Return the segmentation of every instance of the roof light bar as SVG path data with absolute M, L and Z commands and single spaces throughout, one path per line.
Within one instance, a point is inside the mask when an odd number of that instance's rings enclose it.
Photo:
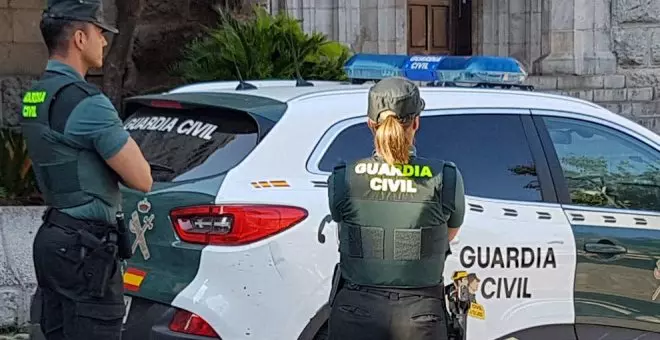
M 398 55 L 355 54 L 346 62 L 345 71 L 353 83 L 362 83 L 366 81 L 376 81 L 393 76 L 402 76 L 414 81 L 426 83 L 430 86 L 457 86 L 456 83 L 461 83 L 465 86 L 482 87 L 502 87 L 506 88 L 515 87 L 527 90 L 533 90 L 532 86 L 522 84 L 527 76 L 523 66 L 516 59 L 509 57 L 487 56 L 457 56 L 435 55 L 416 55 L 410 56 Z
M 390 55 L 368 54 L 353 54 L 347 61 L 344 67 L 348 77 L 353 83 L 359 83 L 374 80 L 378 80 L 394 76 L 403 76 L 403 67 L 410 56 L 404 55 Z

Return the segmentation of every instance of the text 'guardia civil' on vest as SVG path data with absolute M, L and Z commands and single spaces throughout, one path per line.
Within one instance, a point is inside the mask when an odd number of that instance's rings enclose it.
M 375 191 L 412 193 L 416 193 L 417 189 L 413 180 L 399 177 L 416 177 L 414 178 L 426 177 L 431 178 L 433 175 L 430 167 L 426 165 L 406 164 L 397 164 L 391 165 L 387 163 L 375 162 L 361 162 L 356 164 L 354 169 L 355 173 L 361 175 L 366 174 L 372 176 L 378 176 L 370 179 L 370 188 Z

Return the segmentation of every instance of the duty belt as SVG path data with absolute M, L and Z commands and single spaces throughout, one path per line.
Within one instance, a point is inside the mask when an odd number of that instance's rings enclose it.
M 49 207 L 44 213 L 42 217 L 43 221 L 50 225 L 66 230 L 76 232 L 80 234 L 83 245 L 92 248 L 97 247 L 103 240 L 111 229 L 116 227 L 110 223 L 91 220 L 83 220 L 74 218 L 56 209 Z M 98 239 L 95 240 L 89 239 L 84 235 L 93 236 Z
M 443 294 L 439 289 L 431 288 L 424 288 L 406 289 L 386 288 L 382 288 L 367 286 L 359 285 L 348 281 L 345 285 L 346 289 L 366 292 L 382 296 L 388 298 L 392 300 L 397 300 L 404 297 L 421 296 L 437 298 L 443 299 Z

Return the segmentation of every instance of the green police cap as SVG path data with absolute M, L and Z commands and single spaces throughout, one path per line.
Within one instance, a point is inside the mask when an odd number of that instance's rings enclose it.
M 75 21 L 82 21 L 92 23 L 104 30 L 110 32 L 117 34 L 118 30 L 107 23 L 104 18 L 103 7 L 102 0 L 48 0 L 48 6 L 42 15 L 45 17 Z
M 409 80 L 399 77 L 390 77 L 382 80 L 377 83 L 370 89 L 368 99 L 368 118 L 377 123 L 382 118 L 380 114 L 385 111 L 389 110 L 394 112 L 399 120 L 406 120 L 419 114 L 425 107 L 425 102 L 421 97 L 417 86 Z

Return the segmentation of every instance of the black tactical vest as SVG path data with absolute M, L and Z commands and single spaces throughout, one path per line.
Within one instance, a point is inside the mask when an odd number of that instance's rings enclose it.
M 342 207 L 339 233 L 340 247 L 340 266 L 343 277 L 356 284 L 371 286 L 397 288 L 417 288 L 441 285 L 445 261 L 448 250 L 447 222 L 454 208 L 455 188 L 455 165 L 450 162 L 433 161 L 413 156 L 410 164 L 396 167 L 372 158 L 362 160 L 346 165 L 345 178 L 336 178 L 337 182 L 344 180 L 346 199 Z
M 101 173 L 93 175 L 93 182 L 85 183 L 79 174 L 85 171 L 84 164 L 97 161 L 104 162 L 95 150 L 86 149 L 64 136 L 65 127 L 71 113 L 78 103 L 87 97 L 101 93 L 96 87 L 84 81 L 53 71 L 46 71 L 43 75 L 24 96 L 22 105 L 21 126 L 37 182 L 47 205 L 59 209 L 75 207 L 91 202 L 96 197 L 111 206 L 118 202 L 118 178 L 115 172 L 107 165 Z M 82 176 L 91 182 L 91 176 Z

